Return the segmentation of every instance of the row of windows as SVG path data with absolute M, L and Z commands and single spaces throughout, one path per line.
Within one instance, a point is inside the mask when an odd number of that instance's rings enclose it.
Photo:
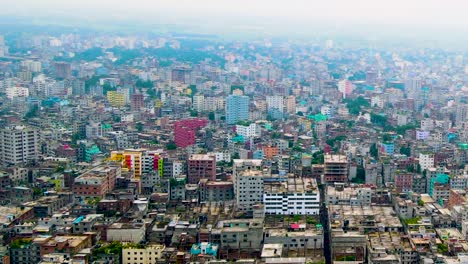
M 137 252 L 133 252 L 134 255 L 137 255 L 139 253 Z M 141 256 L 142 255 L 145 254 L 143 252 L 139 252 Z M 153 253 L 151 251 L 147 253 L 150 255 Z M 128 255 L 131 255 L 131 252 L 127 252 Z

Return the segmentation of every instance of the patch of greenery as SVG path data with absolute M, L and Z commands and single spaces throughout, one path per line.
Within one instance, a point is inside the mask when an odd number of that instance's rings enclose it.
M 348 108 L 350 114 L 357 115 L 358 115 L 361 109 L 361 108 L 370 106 L 370 104 L 364 97 L 360 96 L 353 100 L 348 98 L 343 100 L 344 103 L 346 103 L 346 107 Z
M 377 125 L 384 127 L 387 123 L 387 117 L 379 114 L 370 113 L 371 118 L 371 122 L 376 125 Z
M 136 87 L 141 88 L 152 88 L 153 86 L 153 82 L 149 80 L 145 81 L 140 79 L 138 79 L 135 84 Z
M 361 184 L 365 183 L 365 180 L 366 174 L 365 170 L 363 166 L 358 166 L 357 168 L 356 177 L 351 180 L 351 182 L 359 184 Z
M 448 252 L 449 251 L 448 246 L 448 245 L 441 243 L 443 244 L 438 244 L 437 247 L 437 251 L 438 253 L 442 253 L 443 254 Z
M 335 260 L 340 261 L 356 261 L 356 256 L 342 256 L 340 257 L 339 257 Z
M 30 244 L 32 241 L 32 239 L 30 238 L 21 238 L 23 239 L 19 239 L 13 240 L 10 244 L 10 248 L 12 249 L 16 249 L 21 248 L 25 246 Z
M 421 217 L 416 217 L 412 218 L 406 219 L 404 221 L 407 225 L 412 224 L 418 224 L 421 219 Z
M 173 150 L 177 149 L 177 145 L 173 142 L 171 142 L 167 144 L 166 147 L 167 150 Z
M 101 245 L 101 247 L 92 250 L 93 257 L 101 254 L 107 254 L 120 255 L 122 251 L 123 246 L 122 243 L 113 241 L 112 243 L 105 245 Z

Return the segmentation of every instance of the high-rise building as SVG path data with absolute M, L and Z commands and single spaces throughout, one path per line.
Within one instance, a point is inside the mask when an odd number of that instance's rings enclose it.
M 343 97 L 344 98 L 345 98 L 350 95 L 353 91 L 354 89 L 354 85 L 350 82 L 352 81 L 346 80 L 342 80 L 338 82 L 338 88 L 341 93 L 342 93 Z
M 225 110 L 226 114 L 226 122 L 230 125 L 235 124 L 240 121 L 247 120 L 249 116 L 249 97 L 247 96 L 233 95 L 229 95 L 227 98 L 226 106 Z
M 194 184 L 198 184 L 200 179 L 207 179 L 211 181 L 216 181 L 216 158 L 214 155 L 202 154 L 192 154 L 188 160 L 188 171 L 187 175 L 188 183 Z
M 367 71 L 366 74 L 366 83 L 370 85 L 374 85 L 376 83 L 378 75 L 376 71 Z
M 0 130 L 0 158 L 3 163 L 10 164 L 17 164 L 26 162 L 31 160 L 35 160 L 38 158 L 39 152 L 40 135 L 38 130 L 33 129 L 22 126 L 15 126 L 11 127 L 8 127 Z
M 201 128 L 207 125 L 207 119 L 186 119 L 184 120 L 180 120 L 174 123 L 174 138 L 175 144 L 179 147 L 184 148 L 195 144 L 196 136 L 196 131 Z
M 70 63 L 64 62 L 55 62 L 54 64 L 55 76 L 56 78 L 60 78 L 65 79 L 70 77 L 71 75 L 71 67 Z
M 324 156 L 324 179 L 327 183 L 340 182 L 348 182 L 348 164 L 347 157 L 343 155 L 334 155 L 330 154 Z
M 115 107 L 121 107 L 125 106 L 125 94 L 117 91 L 108 91 L 107 94 L 107 99 L 112 106 Z
M 191 69 L 186 68 L 182 67 L 180 67 L 172 69 L 171 76 L 171 80 L 174 82 L 178 82 L 185 83 L 189 82 Z
M 131 109 L 135 111 L 137 111 L 144 107 L 144 95 L 140 93 L 135 93 L 131 95 Z
M 79 79 L 75 79 L 71 82 L 72 90 L 72 94 L 75 95 L 81 96 L 85 94 L 86 92 L 85 86 L 85 82 L 83 80 Z
M 434 154 L 430 153 L 420 153 L 419 156 L 419 164 L 421 168 L 421 171 L 434 167 Z
M 420 93 L 422 85 L 422 84 L 421 80 L 417 79 L 409 79 L 405 81 L 404 85 L 405 91 L 409 99 L 410 98 L 416 99 Z
M 236 172 L 233 176 L 234 187 L 235 189 L 236 203 L 239 210 L 248 212 L 253 210 L 254 205 L 262 203 L 264 191 L 264 178 L 268 171 L 258 170 L 241 170 Z
M 295 114 L 296 112 L 296 97 L 294 96 L 288 96 L 286 99 L 286 111 L 291 114 Z
M 196 95 L 194 95 L 193 99 L 193 103 L 192 103 L 194 110 L 199 111 L 197 112 L 202 112 L 206 109 L 204 109 L 205 99 L 204 95 L 198 94 Z
M 275 110 L 281 112 L 281 113 L 284 112 L 284 100 L 283 96 L 267 96 L 266 100 L 267 102 L 267 108 L 268 112 L 274 111 Z
M 25 60 L 21 62 L 21 67 L 25 69 L 23 70 L 34 72 L 41 72 L 41 62 L 32 60 Z

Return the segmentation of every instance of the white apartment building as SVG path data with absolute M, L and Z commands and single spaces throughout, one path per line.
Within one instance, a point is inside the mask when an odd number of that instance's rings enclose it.
M 203 95 L 198 94 L 193 96 L 193 101 L 192 105 L 194 109 L 195 110 L 199 112 L 203 112 L 205 109 L 204 105 L 205 103 L 205 97 Z
M 428 131 L 433 130 L 434 128 L 434 120 L 433 120 L 429 118 L 424 118 L 426 119 L 421 120 L 420 124 L 421 128 L 421 130 Z
M 266 175 L 265 171 L 259 170 L 247 170 L 243 171 L 240 171 L 232 176 L 234 176 L 233 183 L 234 181 L 234 191 L 236 196 L 236 200 L 238 208 L 242 211 L 253 211 L 253 207 L 257 204 L 262 203 L 264 188 L 264 176 Z
M 372 107 L 377 106 L 379 108 L 383 108 L 385 103 L 385 100 L 382 95 L 376 95 L 371 98 L 371 105 Z
M 322 106 L 321 107 L 321 111 L 320 109 L 321 114 L 328 116 L 326 117 L 331 117 L 333 114 L 333 107 L 329 105 L 324 105 Z
M 263 198 L 265 214 L 292 215 L 318 215 L 320 208 L 320 194 L 315 179 L 311 178 L 297 178 L 293 176 L 288 178 L 287 181 L 278 182 L 278 181 L 265 184 Z
M 21 62 L 21 66 L 28 71 L 35 72 L 41 72 L 41 62 L 37 61 L 29 60 L 25 60 Z
M 273 109 L 276 109 L 281 112 L 284 112 L 284 100 L 283 96 L 267 96 L 266 99 L 267 103 L 267 107 L 269 111 Z
M 224 161 L 225 162 L 230 162 L 231 160 L 231 153 L 228 151 L 220 151 L 218 152 L 211 152 L 207 154 L 212 155 L 214 155 L 216 159 L 216 162 Z
M 427 169 L 435 167 L 434 166 L 434 154 L 430 153 L 420 153 L 419 156 L 419 164 L 421 167 L 421 171 L 423 171 Z
M 134 115 L 132 114 L 124 114 L 122 115 L 121 116 L 121 122 L 125 123 L 129 122 L 133 122 L 134 120 Z
M 5 90 L 7 98 L 12 99 L 16 97 L 28 97 L 29 95 L 29 89 L 25 87 L 21 87 L 15 86 L 17 87 L 10 87 Z
M 465 175 L 459 175 L 452 177 L 451 176 L 450 183 L 451 189 L 459 189 L 463 190 L 467 188 L 468 188 L 468 174 L 463 174 Z
M 24 126 L 15 126 L 6 128 L 0 130 L 0 158 L 3 163 L 12 164 L 16 164 L 26 162 L 29 160 L 38 158 L 40 147 L 39 145 L 40 137 L 39 131 L 34 129 L 28 128 Z
M 173 169 L 172 176 L 174 177 L 181 176 L 183 173 L 183 163 L 181 162 L 174 161 L 173 164 Z
M 102 126 L 100 123 L 92 122 L 90 124 L 86 125 L 86 138 L 91 139 L 95 139 L 99 137 L 102 137 L 103 133 L 102 132 Z
M 249 138 L 260 137 L 261 137 L 261 131 L 260 126 L 259 126 L 255 123 L 251 123 L 251 124 L 247 126 L 245 125 L 236 125 L 236 132 L 237 134 L 242 136 L 247 139 Z

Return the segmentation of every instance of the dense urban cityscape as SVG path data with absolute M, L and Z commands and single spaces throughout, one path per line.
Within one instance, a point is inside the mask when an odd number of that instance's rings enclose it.
M 349 45 L 345 40 L 321 39 L 300 40 L 277 38 L 260 38 L 248 40 L 225 40 L 214 35 L 177 33 L 151 34 L 61 30 L 22 33 L 0 29 L 0 264 L 72 264 L 237 263 L 438 264 L 468 263 L 468 57 L 466 51 L 400 46 L 380 48 L 376 45 Z

